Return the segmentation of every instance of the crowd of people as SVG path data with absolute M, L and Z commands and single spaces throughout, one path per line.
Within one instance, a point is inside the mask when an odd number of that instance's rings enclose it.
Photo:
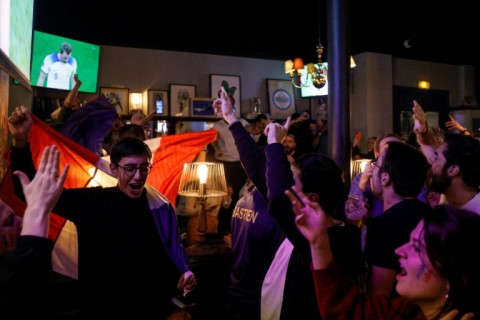
M 480 316 L 480 263 L 474 257 L 474 248 L 480 245 L 480 142 L 452 117 L 445 125 L 447 132 L 429 125 L 422 107 L 413 100 L 415 146 L 410 144 L 394 133 L 385 133 L 368 139 L 368 153 L 354 153 L 371 159 L 370 164 L 352 182 L 347 193 L 342 170 L 326 152 L 321 137 L 327 134 L 326 119 L 315 119 L 314 123 L 307 114 L 294 114 L 283 123 L 275 122 L 264 114 L 252 125 L 237 116 L 227 93 L 223 87 L 213 105 L 222 118 L 214 127 L 219 133 L 213 144 L 213 160 L 224 164 L 230 190 L 228 196 L 208 204 L 219 218 L 216 232 L 229 235 L 231 240 L 231 261 L 227 319 L 241 320 L 320 319 L 474 319 Z M 141 124 L 120 125 L 109 119 L 110 135 L 103 131 L 104 147 L 110 157 L 110 171 L 117 180 L 115 187 L 62 188 L 69 169 L 67 164 L 60 172 L 59 152 L 55 146 L 46 147 L 39 165 L 34 165 L 28 139 L 33 120 L 27 108 L 17 107 L 7 120 L 12 142 L 9 154 L 15 193 L 28 204 L 23 219 L 0 200 L 0 306 L 6 315 L 51 315 L 49 301 L 41 292 L 47 289 L 52 271 L 51 259 L 53 243 L 47 236 L 49 213 L 53 212 L 73 222 L 77 228 L 79 248 L 79 297 L 78 315 L 105 318 L 120 316 L 145 317 L 156 314 L 159 319 L 166 319 L 175 308 L 170 298 L 179 292 L 187 294 L 196 288 L 197 278 L 188 265 L 176 213 L 183 207 L 170 203 L 161 193 L 145 184 L 152 167 L 152 156 Z M 195 204 L 184 204 L 185 215 L 195 216 Z M 353 147 L 357 149 L 361 135 L 355 135 Z

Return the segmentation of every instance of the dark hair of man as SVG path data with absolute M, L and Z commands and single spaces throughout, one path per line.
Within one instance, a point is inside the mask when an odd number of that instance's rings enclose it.
M 111 163 L 118 165 L 122 158 L 133 155 L 147 155 L 149 160 L 151 159 L 152 155 L 150 148 L 142 141 L 136 138 L 131 137 L 127 137 L 122 139 L 115 143 L 113 147 L 110 155 Z
M 72 50 L 72 46 L 69 43 L 65 42 L 63 43 L 62 44 L 60 49 L 60 53 L 67 52 L 65 53 L 70 54 Z
M 405 197 L 417 197 L 425 183 L 429 169 L 429 165 L 425 157 L 422 152 L 405 143 L 393 141 L 388 143 L 388 146 L 385 151 L 381 168 L 378 172 L 379 176 L 383 172 L 388 173 L 395 192 L 399 195 Z
M 445 140 L 447 147 L 444 152 L 446 160 L 445 169 L 452 165 L 457 165 L 461 172 L 463 181 L 467 186 L 478 189 L 480 185 L 480 142 L 472 136 L 446 132 L 445 135 Z
M 453 309 L 458 309 L 462 315 L 468 312 L 480 314 L 480 276 L 480 264 L 477 259 L 472 259 L 473 252 L 480 247 L 480 216 L 472 212 L 447 205 L 440 205 L 425 214 L 423 232 L 427 255 L 436 273 L 448 280 L 448 298 L 439 315 Z
M 318 202 L 321 207 L 327 214 L 332 215 L 342 197 L 344 190 L 344 185 L 343 174 L 341 169 L 334 160 L 325 155 L 317 153 L 308 153 L 301 156 L 295 161 L 294 165 L 301 170 L 299 177 L 302 184 L 302 191 L 307 194 L 310 193 L 314 193 L 318 195 Z
M 143 129 L 140 125 L 130 123 L 120 127 L 119 132 L 119 138 L 122 139 L 126 137 L 126 136 L 133 137 L 140 139 L 142 141 L 146 140 L 145 135 L 145 133 Z

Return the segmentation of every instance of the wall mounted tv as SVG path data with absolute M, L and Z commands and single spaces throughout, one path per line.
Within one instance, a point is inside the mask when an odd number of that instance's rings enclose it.
M 82 83 L 79 92 L 97 93 L 97 85 L 99 68 L 100 52 L 100 46 L 95 44 L 63 37 L 34 30 L 33 35 L 32 63 L 31 70 L 31 86 L 44 87 L 56 89 L 70 90 L 73 86 L 73 74 L 77 74 Z
M 30 75 L 31 53 L 33 25 L 34 0 L 23 0 L 19 1 L 7 0 L 0 0 L 0 48 L 2 51 L 0 57 L 0 67 L 4 70 L 14 79 L 19 82 L 24 86 L 30 88 Z
M 327 62 L 322 62 L 322 66 L 324 69 L 324 75 L 327 81 L 326 82 L 325 86 L 319 89 L 314 86 L 311 82 L 311 77 L 312 76 L 308 75 L 308 86 L 302 86 L 301 89 L 301 97 L 304 98 L 308 98 L 322 96 L 327 96 L 328 94 L 328 66 Z M 302 84 L 305 84 L 307 81 L 307 68 L 306 64 L 304 68 L 302 71 L 301 78 Z M 315 64 L 316 67 L 320 66 L 317 64 Z

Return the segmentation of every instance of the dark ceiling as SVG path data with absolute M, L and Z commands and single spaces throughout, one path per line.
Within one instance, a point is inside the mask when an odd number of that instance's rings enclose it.
M 103 45 L 182 51 L 279 60 L 284 60 L 299 56 L 307 62 L 316 61 L 316 48 L 320 29 L 322 43 L 325 48 L 323 60 L 326 60 L 328 48 L 327 37 L 328 22 L 326 16 L 326 0 L 317 2 L 304 0 L 290 1 L 283 0 L 271 1 L 252 0 L 224 1 L 219 5 L 212 1 L 130 1 L 126 2 L 102 0 L 91 1 L 47 0 L 35 0 L 35 29 L 45 32 Z M 423 1 L 385 1 L 375 4 L 370 1 L 352 1 L 350 3 L 350 18 L 348 22 L 351 53 L 356 54 L 367 51 L 390 54 L 396 57 L 452 64 L 476 64 L 480 53 L 478 46 L 478 13 L 474 9 L 474 1 L 459 1 L 442 5 L 438 2 L 430 6 Z

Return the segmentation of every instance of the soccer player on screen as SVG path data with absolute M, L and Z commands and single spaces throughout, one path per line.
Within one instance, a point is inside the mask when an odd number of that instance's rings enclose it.
M 47 79 L 47 83 L 46 87 L 50 88 L 70 90 L 74 86 L 75 82 L 74 75 L 76 74 L 77 66 L 76 59 L 72 55 L 72 45 L 64 41 L 61 46 L 59 52 L 53 53 L 46 56 L 41 67 L 40 75 L 37 82 L 37 86 L 44 86 L 45 77 Z

